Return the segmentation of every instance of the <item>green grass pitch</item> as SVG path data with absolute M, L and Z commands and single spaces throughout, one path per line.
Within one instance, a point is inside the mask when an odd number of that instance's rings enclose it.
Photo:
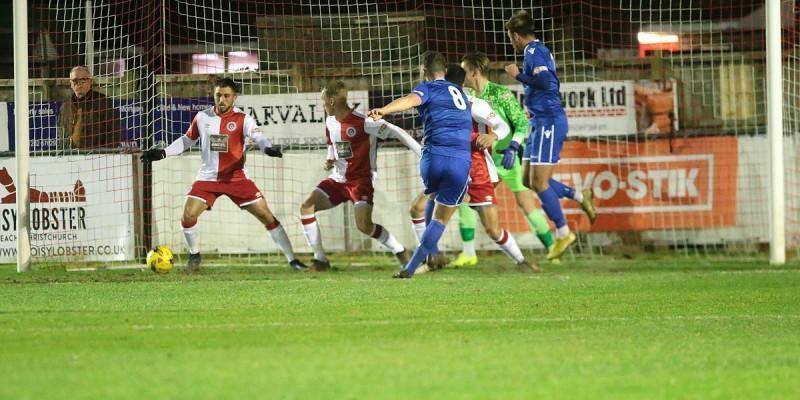
M 407 399 L 658 398 L 781 399 L 800 398 L 800 264 L 774 268 L 765 262 L 728 259 L 660 258 L 625 260 L 610 258 L 579 259 L 548 268 L 542 275 L 497 269 L 507 261 L 500 255 L 484 256 L 478 269 L 445 270 L 401 281 L 389 279 L 397 267 L 386 257 L 334 257 L 340 271 L 316 274 L 293 273 L 283 266 L 214 266 L 192 276 L 176 272 L 162 276 L 139 270 L 69 272 L 52 269 L 17 275 L 13 266 L 0 267 L 0 399 L 141 399 L 154 398 Z

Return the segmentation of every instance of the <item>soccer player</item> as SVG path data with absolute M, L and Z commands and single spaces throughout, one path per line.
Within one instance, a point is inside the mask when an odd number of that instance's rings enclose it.
M 443 233 L 447 223 L 463 199 L 467 186 L 471 164 L 471 146 L 472 118 L 466 95 L 460 87 L 444 79 L 445 71 L 445 59 L 440 53 L 430 52 L 425 55 L 422 67 L 422 73 L 425 80 L 413 88 L 412 93 L 393 101 L 384 107 L 371 110 L 369 116 L 379 120 L 386 115 L 403 111 L 416 107 L 423 121 L 424 127 L 424 146 L 420 166 L 420 171 L 425 189 L 423 190 L 435 204 L 426 215 L 427 224 L 420 244 L 405 267 L 393 277 L 398 278 L 411 278 L 416 269 L 429 254 L 437 252 L 437 244 Z
M 487 138 L 491 137 L 496 139 L 498 134 L 503 137 L 507 137 L 510 132 L 509 126 L 491 107 L 487 102 L 468 96 L 468 100 L 471 105 L 471 113 L 473 120 L 473 129 L 471 138 L 472 164 L 470 171 L 470 182 L 468 188 L 468 193 L 475 188 L 480 188 L 480 185 L 476 185 L 474 173 L 478 171 L 485 172 L 485 165 L 482 170 L 484 147 L 477 151 L 475 144 L 477 132 L 481 129 L 498 133 L 491 136 L 481 137 L 481 141 L 487 142 L 487 148 L 491 148 L 491 141 Z M 417 239 L 421 244 L 421 238 L 426 226 L 426 211 L 430 211 L 432 203 L 425 194 L 421 193 L 412 202 L 410 213 L 412 224 Z M 447 65 L 447 71 L 445 75 L 445 79 L 459 86 L 463 86 L 465 72 L 459 65 Z M 440 269 L 448 264 L 438 257 L 429 257 L 426 269 L 418 269 L 417 273 L 430 270 Z M 490 193 L 483 193 L 484 197 L 490 198 L 494 196 L 494 190 Z M 465 204 L 470 205 L 466 200 L 459 208 L 460 213 Z M 496 174 L 492 173 L 495 178 L 488 183 L 496 182 Z M 469 209 L 474 219 L 475 211 Z M 474 240 L 474 232 L 473 228 L 471 240 Z M 469 244 L 472 244 L 474 254 L 474 241 Z M 479 173 L 481 179 L 485 176 Z M 490 175 L 487 171 L 485 177 Z M 476 167 L 476 163 L 481 164 Z M 455 264 L 453 266 L 463 266 Z
M 546 257 L 551 260 L 560 257 L 576 239 L 575 234 L 571 232 L 566 222 L 560 203 L 560 198 L 566 197 L 579 202 L 589 218 L 590 222 L 594 222 L 596 215 L 592 201 L 593 193 L 587 189 L 580 192 L 552 178 L 553 170 L 560 158 L 560 153 L 568 132 L 567 116 L 561 104 L 559 89 L 560 85 L 553 56 L 545 45 L 536 38 L 533 18 L 527 11 L 522 10 L 516 13 L 504 26 L 514 49 L 524 52 L 524 62 L 522 71 L 514 64 L 507 65 L 505 69 L 508 74 L 523 84 L 526 106 L 530 114 L 531 133 L 524 151 L 523 160 L 530 163 L 528 176 L 530 185 L 537 193 L 543 208 L 549 219 L 553 221 L 556 227 L 556 241 Z
M 322 244 L 320 228 L 315 216 L 315 212 L 330 209 L 345 201 L 353 202 L 356 224 L 359 231 L 377 240 L 395 255 L 403 265 L 408 262 L 409 254 L 401 243 L 383 226 L 373 223 L 372 217 L 373 205 L 373 180 L 376 174 L 377 139 L 396 138 L 420 157 L 421 153 L 421 146 L 402 129 L 382 120 L 375 121 L 352 109 L 347 103 L 347 89 L 343 81 L 333 79 L 327 83 L 322 93 L 322 99 L 327 115 L 325 133 L 328 145 L 328 155 L 324 165 L 324 170 L 332 170 L 330 176 L 318 184 L 301 205 L 300 209 L 305 238 L 314 251 L 314 259 L 310 268 L 315 271 L 328 270 L 330 266 Z
M 517 156 L 521 145 L 529 134 L 529 123 L 524 111 L 514 95 L 508 88 L 490 81 L 486 76 L 490 60 L 484 53 L 474 52 L 464 56 L 460 65 L 467 72 L 463 84 L 474 91 L 475 97 L 488 101 L 492 109 L 513 129 L 513 134 L 499 140 L 493 144 L 491 155 L 499 178 L 506 183 L 513 194 L 518 208 L 522 211 L 531 230 L 549 252 L 553 244 L 553 239 L 550 230 L 550 226 L 543 212 L 537 208 L 534 199 L 534 193 L 523 184 L 521 164 Z M 459 209 L 459 227 L 464 248 L 452 265 L 458 267 L 477 265 L 478 260 L 475 252 L 474 239 L 476 223 L 476 213 L 464 202 Z
M 477 98 L 469 97 L 471 104 L 471 111 L 474 119 L 472 135 L 472 163 L 466 201 L 472 209 L 476 210 L 487 233 L 503 252 L 513 260 L 519 267 L 536 272 L 541 271 L 538 267 L 527 262 L 512 235 L 500 226 L 498 210 L 494 187 L 499 178 L 490 152 L 492 144 L 510 135 L 510 127 L 504 120 L 497 115 L 488 102 Z M 452 65 L 447 67 L 446 80 L 462 86 L 466 74 L 465 70 L 458 65 Z
M 306 266 L 297 259 L 284 229 L 269 209 L 263 195 L 248 175 L 245 166 L 247 138 L 253 140 L 265 154 L 271 157 L 282 157 L 281 149 L 273 146 L 263 134 L 253 118 L 234 106 L 238 93 L 238 86 L 233 80 L 227 78 L 216 81 L 214 88 L 214 106 L 198 113 L 193 120 L 187 132 L 164 149 L 152 149 L 144 151 L 140 159 L 145 162 L 157 161 L 169 156 L 178 156 L 200 140 L 202 162 L 196 177 L 187 195 L 181 221 L 183 234 L 189 253 L 188 270 L 197 271 L 200 266 L 198 218 L 205 210 L 210 210 L 219 196 L 226 195 L 238 206 L 255 216 L 266 228 L 272 238 L 285 255 L 294 270 L 307 270 Z

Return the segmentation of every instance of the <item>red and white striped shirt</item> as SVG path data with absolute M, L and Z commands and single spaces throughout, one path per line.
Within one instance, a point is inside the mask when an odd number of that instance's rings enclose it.
M 489 182 L 493 183 L 498 182 L 499 178 L 491 154 L 491 147 L 486 149 L 479 148 L 476 140 L 480 134 L 494 133 L 498 136 L 498 140 L 505 138 L 510 132 L 510 128 L 506 122 L 494 112 L 489 103 L 484 100 L 476 98 L 472 96 L 468 96 L 471 106 L 471 111 L 473 119 L 473 128 L 471 136 L 472 164 L 470 172 L 470 179 L 472 184 L 481 184 Z
M 498 182 L 499 178 L 491 154 L 491 147 L 487 148 L 480 148 L 477 143 L 478 135 L 492 132 L 490 127 L 473 121 L 473 130 L 471 136 L 471 151 L 472 165 L 470 171 L 470 184 L 481 184 Z
M 249 179 L 245 166 L 247 138 L 254 140 L 263 134 L 254 119 L 234 106 L 226 113 L 222 115 L 217 114 L 213 106 L 196 115 L 186 133 L 187 137 L 192 140 L 192 145 L 199 139 L 201 143 L 201 155 L 202 163 L 196 177 L 197 181 L 208 181 L 229 182 Z
M 359 112 L 354 110 L 340 122 L 333 116 L 327 117 L 325 122 L 328 147 L 328 160 L 335 160 L 333 169 L 330 178 L 338 182 L 344 182 L 362 178 L 374 178 L 376 174 L 377 138 L 384 139 L 391 137 L 397 138 L 419 156 L 421 151 L 418 143 L 399 127 L 382 120 L 376 121 Z

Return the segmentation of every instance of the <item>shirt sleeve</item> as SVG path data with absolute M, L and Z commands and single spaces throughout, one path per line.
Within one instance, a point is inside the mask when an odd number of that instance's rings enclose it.
M 494 106 L 503 113 L 511 124 L 512 133 L 512 139 L 518 143 L 523 143 L 528 134 L 529 128 L 529 122 L 522 107 L 513 93 L 509 90 L 504 90 L 499 95 L 494 103 Z
M 190 125 L 185 134 L 188 138 L 192 140 L 196 140 L 200 138 L 200 134 L 198 124 L 198 113 L 193 119 Z
M 477 98 L 471 98 L 472 105 L 471 110 L 473 119 L 478 122 L 489 126 L 497 136 L 499 141 L 503 139 L 510 133 L 510 128 L 506 122 L 492 109 L 488 102 Z
M 540 90 L 546 89 L 552 73 L 549 71 L 547 59 L 549 52 L 529 45 L 525 52 L 523 67 L 522 71 L 517 75 L 516 79 L 520 82 L 524 84 Z
M 180 155 L 188 149 L 198 141 L 198 139 L 192 139 L 186 134 L 181 136 L 164 149 L 166 156 L 173 156 Z
M 544 68 L 546 71 L 548 67 L 548 62 L 549 52 L 546 50 L 538 49 L 535 47 L 529 47 L 526 52 L 524 57 L 525 63 L 529 69 L 525 70 L 526 73 L 533 75 L 535 74 L 537 68 Z
M 261 151 L 263 151 L 267 148 L 272 147 L 272 143 L 263 133 L 261 129 L 257 124 L 254 118 L 245 114 L 243 132 L 245 137 L 249 138 L 257 144 Z
M 326 144 L 331 145 L 333 144 L 330 137 L 330 132 L 326 125 L 325 131 L 326 143 Z
M 430 97 L 429 88 L 426 82 L 422 82 L 416 86 L 412 89 L 412 93 L 418 95 L 421 101 L 421 105 L 426 103 Z
M 246 114 L 244 118 L 244 123 L 243 132 L 245 137 L 250 139 L 255 140 L 257 136 L 263 136 L 263 133 L 260 128 L 252 117 Z
M 418 142 L 411 137 L 406 131 L 399 127 L 383 120 L 378 120 L 376 121 L 370 118 L 367 118 L 364 125 L 366 133 L 381 139 L 396 138 L 419 157 L 421 157 L 421 147 Z
M 326 123 L 325 134 L 327 146 L 327 160 L 336 160 L 337 158 L 337 154 L 332 142 L 330 138 L 330 133 Z

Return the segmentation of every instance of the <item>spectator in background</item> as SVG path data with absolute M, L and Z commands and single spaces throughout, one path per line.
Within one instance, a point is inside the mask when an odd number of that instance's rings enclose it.
M 71 69 L 69 78 L 73 95 L 61 105 L 58 120 L 59 149 L 86 149 L 113 148 L 118 146 L 124 141 L 118 112 L 109 98 L 94 89 L 94 83 L 88 68 L 84 66 L 77 66 Z

